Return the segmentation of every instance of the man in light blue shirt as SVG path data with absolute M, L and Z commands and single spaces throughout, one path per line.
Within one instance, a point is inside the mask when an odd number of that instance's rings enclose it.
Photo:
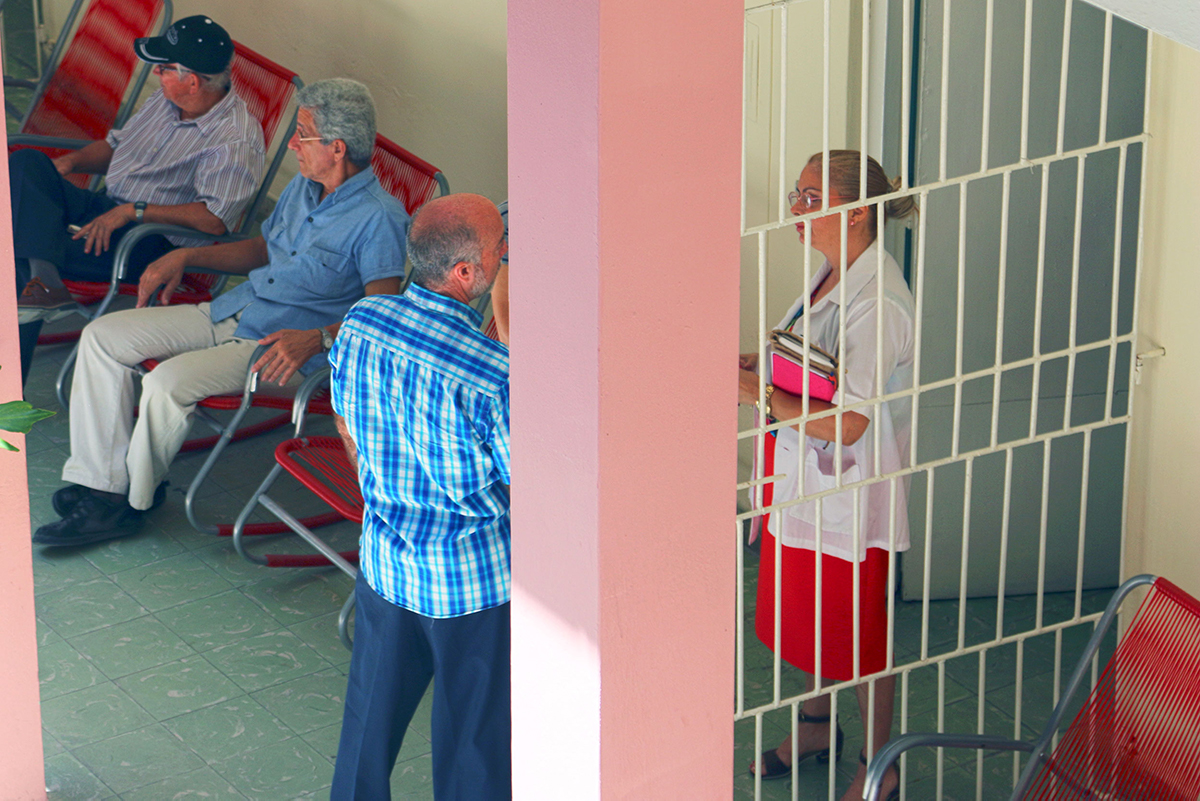
M 240 242 L 174 250 L 148 266 L 139 283 L 138 309 L 103 316 L 85 327 L 74 374 L 71 409 L 71 455 L 63 470 L 63 480 L 74 483 L 54 493 L 54 508 L 64 519 L 38 528 L 35 543 L 60 546 L 80 545 L 135 533 L 141 514 L 161 501 L 160 485 L 185 438 L 196 402 L 211 395 L 241 391 L 248 360 L 259 343 L 272 346 L 255 366 L 262 381 L 289 384 L 324 363 L 345 311 L 363 295 L 398 293 L 405 262 L 408 215 L 398 201 L 382 189 L 369 166 L 375 138 L 375 108 L 365 85 L 345 79 L 330 79 L 302 89 L 297 129 L 288 145 L 299 161 L 300 174 L 288 185 L 258 237 Z M 160 289 L 165 300 L 178 287 L 185 266 L 248 274 L 249 280 L 209 305 L 143 308 Z M 162 363 L 144 378 L 136 422 L 133 414 L 135 367 L 151 357 Z
M 508 246 L 497 208 L 479 195 L 452 195 L 427 203 L 415 216 L 408 245 L 413 265 L 412 284 L 403 296 L 366 298 L 349 311 L 331 355 L 333 401 L 340 433 L 356 459 L 365 508 L 357 588 L 356 633 L 331 799 L 387 800 L 389 777 L 410 719 L 433 678 L 432 740 L 434 796 L 441 799 L 508 799 L 511 795 L 509 673 L 510 532 L 508 486 L 510 478 L 508 348 L 480 332 L 482 316 L 468 304 L 492 286 Z

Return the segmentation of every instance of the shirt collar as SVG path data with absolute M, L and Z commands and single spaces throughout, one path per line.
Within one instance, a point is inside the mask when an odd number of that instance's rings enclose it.
M 343 201 L 365 190 L 372 184 L 378 182 L 372 169 L 368 168 L 360 171 L 343 183 L 324 199 L 332 205 Z M 307 192 L 314 207 L 323 201 L 319 201 L 322 185 L 318 182 L 305 178 Z
M 842 282 L 845 286 L 845 298 L 847 304 L 851 303 L 869 282 L 876 277 L 876 271 L 878 239 L 875 239 L 842 274 Z M 826 261 L 813 277 L 809 290 L 810 294 L 816 290 L 820 283 L 831 270 L 830 264 Z M 842 290 L 836 286 L 813 307 L 818 308 L 827 301 L 838 305 Z
M 195 125 L 203 134 L 211 134 L 215 128 L 223 119 L 237 101 L 236 92 L 231 88 L 222 99 L 203 115 L 197 118 L 186 120 L 180 119 L 181 110 L 173 104 L 178 124 L 186 124 Z
M 476 329 L 480 328 L 483 320 L 483 314 L 470 306 L 455 299 L 432 291 L 415 284 L 410 284 L 406 290 L 404 296 L 415 305 L 437 314 L 442 314 L 460 319 Z

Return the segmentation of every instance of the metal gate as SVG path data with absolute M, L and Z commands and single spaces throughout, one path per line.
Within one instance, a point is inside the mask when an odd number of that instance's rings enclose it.
M 1139 365 L 1136 337 L 1149 46 L 1147 32 L 1086 3 L 1069 0 L 753 0 L 747 4 L 744 134 L 742 350 L 768 358 L 766 333 L 809 285 L 823 258 L 796 240 L 795 224 L 834 216 L 846 233 L 848 210 L 905 195 L 915 196 L 921 211 L 911 230 L 892 224 L 879 239 L 905 269 L 915 303 L 913 385 L 824 413 L 839 419 L 849 410 L 878 414 L 884 401 L 911 401 L 911 444 L 906 465 L 859 480 L 837 469 L 834 487 L 764 504 L 761 492 L 781 479 L 760 470 L 766 438 L 779 429 L 823 417 L 813 412 L 787 421 L 757 420 L 747 406 L 741 419 L 735 796 L 761 798 L 839 798 L 856 772 L 858 749 L 877 750 L 861 728 L 851 688 L 866 679 L 871 704 L 879 678 L 897 676 L 895 733 L 927 729 L 1016 735 L 1041 727 L 1111 588 L 1121 577 L 1130 413 Z M 805 688 L 800 673 L 779 658 L 779 623 L 769 648 L 754 635 L 757 556 L 742 545 L 754 519 L 850 492 L 856 501 L 874 484 L 887 485 L 891 500 L 887 670 L 863 677 L 855 654 L 855 679 Z M 843 148 L 865 150 L 901 181 L 896 193 L 793 217 L 787 197 L 810 154 Z M 1020 757 L 938 754 L 908 755 L 902 764 L 902 798 L 1008 798 Z M 747 762 L 795 729 L 796 712 L 806 699 L 831 691 L 834 714 L 841 706 L 848 758 L 815 767 L 810 759 L 782 782 L 764 783 L 747 773 Z M 896 516 L 906 483 L 912 549 L 896 555 Z M 863 520 L 854 512 L 854 548 L 861 547 Z M 859 631 L 857 578 L 853 630 Z M 884 271 L 882 254 L 868 269 Z

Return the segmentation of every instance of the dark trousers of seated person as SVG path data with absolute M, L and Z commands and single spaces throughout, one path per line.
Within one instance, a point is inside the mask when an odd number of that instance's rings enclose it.
M 83 225 L 120 203 L 102 193 L 81 189 L 60 176 L 49 157 L 37 150 L 21 149 L 9 155 L 9 169 L 14 248 L 17 265 L 16 291 L 18 298 L 30 278 L 28 259 L 42 259 L 54 265 L 63 279 L 109 283 L 111 277 L 114 251 L 121 237 L 133 227 L 131 223 L 113 232 L 108 250 L 97 255 L 84 253 L 85 240 L 72 240 L 67 225 Z M 136 281 L 148 264 L 174 247 L 165 237 L 153 235 L 140 241 L 130 255 L 125 280 Z M 20 339 L 23 382 L 28 373 L 34 347 L 42 325 L 40 321 L 20 326 Z
M 356 586 L 354 645 L 348 680 L 343 723 L 330 801 L 382 801 L 390 798 L 390 776 L 407 727 L 432 678 L 434 682 L 432 716 L 433 790 L 438 801 L 505 801 L 511 798 L 510 604 L 459 617 L 428 618 L 397 606 L 378 595 L 366 582 L 360 570 Z

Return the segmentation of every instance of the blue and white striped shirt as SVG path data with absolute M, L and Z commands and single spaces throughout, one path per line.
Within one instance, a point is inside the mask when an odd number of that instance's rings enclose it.
M 143 201 L 153 205 L 178 205 L 202 201 L 209 212 L 223 221 L 229 231 L 234 230 L 263 177 L 265 157 L 262 129 L 240 97 L 232 90 L 202 117 L 182 121 L 179 108 L 164 97 L 161 88 L 152 94 L 123 128 L 110 131 L 105 139 L 114 150 L 106 176 L 106 193 L 118 202 Z M 177 245 L 189 240 L 171 238 Z
M 365 507 L 359 564 L 369 585 L 389 602 L 422 615 L 437 618 L 461 616 L 507 603 L 510 597 L 510 526 L 508 485 L 510 481 L 508 348 L 480 333 L 481 314 L 463 303 L 414 285 L 401 296 L 374 295 L 357 302 L 344 320 L 330 355 L 334 409 L 345 421 L 358 450 L 358 469 Z

